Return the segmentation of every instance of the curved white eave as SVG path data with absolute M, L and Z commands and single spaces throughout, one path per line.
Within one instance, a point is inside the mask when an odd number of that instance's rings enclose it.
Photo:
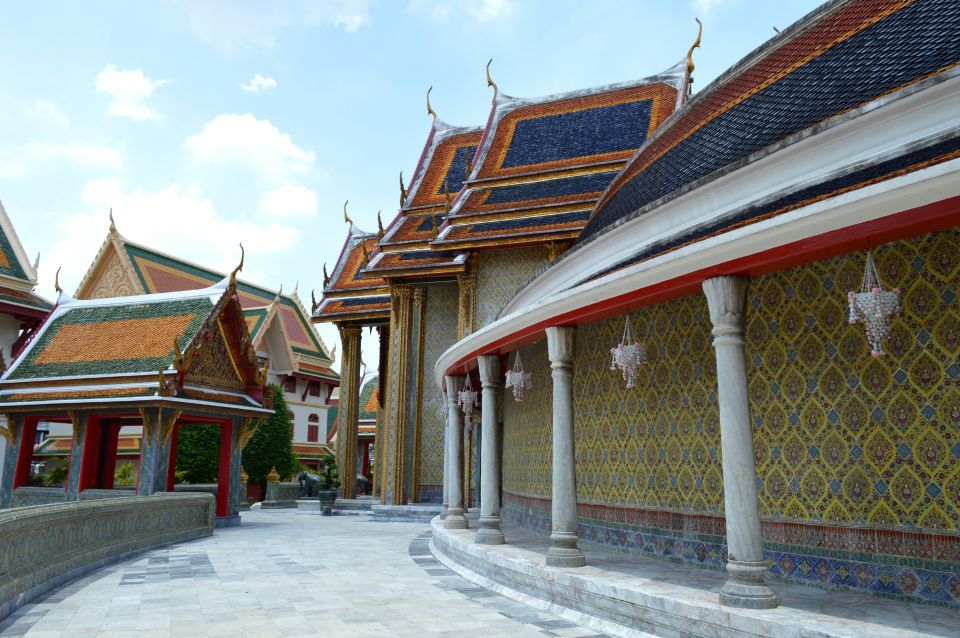
M 526 329 L 577 309 L 739 258 L 831 232 L 960 195 L 960 159 L 955 159 L 830 198 L 754 224 L 732 230 L 609 274 L 518 308 L 453 345 L 440 356 L 434 370 L 436 383 L 442 388 L 444 374 L 463 359 Z
M 519 292 L 503 309 L 501 317 L 571 287 L 631 257 L 646 246 L 677 235 L 776 194 L 819 183 L 845 168 L 873 161 L 885 155 L 894 154 L 924 138 L 929 138 L 956 128 L 960 119 L 960 71 L 959 67 L 878 99 L 798 134 L 750 157 L 745 165 L 700 185 L 694 183 L 688 191 L 659 205 L 653 203 L 647 212 L 612 225 L 615 229 L 604 232 L 568 253 Z

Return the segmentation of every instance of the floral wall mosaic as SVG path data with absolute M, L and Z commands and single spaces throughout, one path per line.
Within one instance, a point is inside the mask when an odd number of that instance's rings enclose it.
M 772 576 L 819 586 L 858 589 L 909 600 L 960 605 L 960 300 L 960 230 L 953 229 L 874 248 L 873 253 L 883 286 L 902 289 L 903 312 L 894 319 L 883 356 L 873 358 L 862 326 L 847 323 L 847 291 L 859 289 L 867 253 L 861 251 L 755 278 L 748 293 L 747 363 L 765 554 Z M 610 370 L 610 352 L 623 333 L 623 316 L 578 328 L 575 367 L 575 418 L 580 537 L 618 551 L 676 558 L 721 569 L 726 555 L 715 365 L 705 299 L 698 293 L 638 311 L 632 318 L 639 339 L 648 341 L 648 363 L 641 369 L 636 388 L 627 390 L 620 374 Z M 545 532 L 550 530 L 550 380 L 545 341 L 521 349 L 526 368 L 534 372 L 534 386 L 523 403 L 504 401 L 504 518 Z
M 422 380 L 422 392 L 419 470 L 420 502 L 438 502 L 442 501 L 443 460 L 446 419 L 442 394 L 434 382 L 434 367 L 440 355 L 457 340 L 458 290 L 456 284 L 427 285 L 424 316 L 424 348 L 422 368 L 419 375 Z
M 495 320 L 503 308 L 516 294 L 521 286 L 528 282 L 539 270 L 547 260 L 546 250 L 541 247 L 526 247 L 521 249 L 481 251 L 475 253 L 475 263 L 477 299 L 476 310 L 476 329 L 479 329 Z

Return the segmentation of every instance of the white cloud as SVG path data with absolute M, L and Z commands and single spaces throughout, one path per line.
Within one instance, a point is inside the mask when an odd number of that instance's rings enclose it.
M 702 16 L 707 16 L 713 8 L 719 5 L 724 0 L 694 0 L 693 4 L 697 13 Z
M 294 144 L 289 135 L 282 132 L 267 120 L 259 120 L 249 114 L 221 114 L 206 124 L 201 132 L 189 137 L 185 143 L 185 147 L 197 161 L 209 164 L 232 165 L 242 165 L 254 170 L 262 181 L 277 183 L 288 182 L 291 175 L 308 173 L 312 169 L 316 157 L 314 152 L 306 150 Z
M 265 90 L 274 88 L 278 85 L 274 77 L 266 76 L 256 73 L 250 81 L 246 84 L 241 83 L 239 86 L 243 91 L 255 93 L 259 93 Z
M 203 195 L 197 186 L 186 187 L 175 183 L 155 191 L 138 188 L 125 189 L 118 179 L 106 179 L 87 182 L 80 199 L 88 211 L 62 216 L 54 230 L 57 238 L 44 254 L 41 264 L 40 281 L 45 288 L 42 293 L 52 296 L 53 273 L 62 265 L 61 281 L 65 290 L 72 292 L 80 282 L 103 240 L 108 228 L 107 214 L 111 207 L 120 232 L 131 240 L 143 242 L 152 247 L 224 272 L 234 268 L 239 258 L 238 243 L 243 242 L 247 257 L 244 278 L 270 285 L 265 279 L 264 271 L 257 266 L 259 256 L 282 254 L 290 250 L 300 235 L 297 229 L 272 222 L 258 223 L 242 219 L 228 219 L 218 211 L 214 203 Z
M 455 11 L 459 14 L 464 14 L 481 23 L 487 22 L 508 16 L 514 9 L 513 0 L 456 0 L 452 2 L 445 0 L 409 0 L 408 9 L 423 13 L 434 20 L 443 21 L 451 17 Z
M 171 82 L 169 79 L 153 80 L 149 78 L 140 70 L 119 70 L 114 64 L 108 64 L 96 77 L 96 89 L 101 92 L 106 93 L 112 97 L 108 110 L 109 115 L 117 117 L 126 117 L 137 120 L 152 120 L 159 119 L 159 115 L 144 103 L 154 92 L 158 88 Z
M 0 148 L 0 179 L 17 180 L 37 175 L 58 168 L 58 163 L 67 163 L 78 168 L 102 170 L 107 169 L 116 171 L 122 168 L 124 161 L 124 154 L 122 149 L 97 143 L 78 141 L 71 141 L 56 143 L 37 141 L 30 141 L 20 147 Z
M 269 216 L 280 217 L 292 216 L 309 217 L 315 216 L 318 209 L 317 192 L 308 188 L 293 184 L 286 184 L 270 191 L 263 196 L 259 203 L 260 210 Z
M 512 12 L 513 8 L 512 4 L 510 0 L 481 0 L 479 4 L 475 2 L 471 3 L 469 10 L 476 20 L 480 22 L 484 22 L 508 15 Z
M 228 52 L 249 47 L 272 47 L 285 31 L 295 28 L 307 29 L 319 26 L 333 27 L 351 34 L 371 21 L 369 0 L 291 0 L 281 3 L 270 3 L 257 0 L 207 0 L 184 3 L 190 28 L 199 39 L 209 45 Z
M 61 143 L 30 142 L 25 145 L 24 149 L 27 156 L 43 160 L 64 160 L 79 166 L 99 168 L 119 169 L 123 162 L 123 154 L 119 149 L 103 145 L 79 141 Z
M 33 119 L 49 122 L 65 128 L 69 124 L 69 120 L 63 111 L 54 103 L 50 101 L 41 99 L 36 99 L 30 106 L 27 111 L 28 116 Z

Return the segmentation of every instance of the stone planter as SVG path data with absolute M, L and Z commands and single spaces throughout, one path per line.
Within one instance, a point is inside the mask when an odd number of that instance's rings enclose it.
M 323 515 L 328 516 L 332 515 L 332 507 L 336 500 L 337 496 L 337 489 L 332 489 L 330 490 L 318 490 L 318 496 L 317 496 Z

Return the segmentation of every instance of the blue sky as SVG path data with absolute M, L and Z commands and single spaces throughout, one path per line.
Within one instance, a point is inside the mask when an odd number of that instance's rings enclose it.
M 819 4 L 800 0 L 575 1 L 571 0 L 350 0 L 91 2 L 10 2 L 0 4 L 0 196 L 29 255 L 41 252 L 40 293 L 53 298 L 53 272 L 62 265 L 65 290 L 74 291 L 106 234 L 110 206 L 120 230 L 128 238 L 224 271 L 236 264 L 239 240 L 248 248 L 245 278 L 268 287 L 295 286 L 308 306 L 311 289 L 322 287 L 321 264 L 334 262 L 346 233 L 340 209 L 349 198 L 351 215 L 361 228 L 375 229 L 378 208 L 387 222 L 397 211 L 399 170 L 411 175 L 430 126 L 423 95 L 433 85 L 432 103 L 442 120 L 458 125 L 479 125 L 487 119 L 491 94 L 484 81 L 484 63 L 493 56 L 492 73 L 504 94 L 532 97 L 643 77 L 667 69 L 684 56 L 696 33 L 695 15 L 704 21 L 703 47 L 696 52 L 695 91 L 770 37 Z M 365 342 L 364 359 L 376 362 L 375 338 Z M 328 346 L 336 342 L 336 331 L 320 326 Z

